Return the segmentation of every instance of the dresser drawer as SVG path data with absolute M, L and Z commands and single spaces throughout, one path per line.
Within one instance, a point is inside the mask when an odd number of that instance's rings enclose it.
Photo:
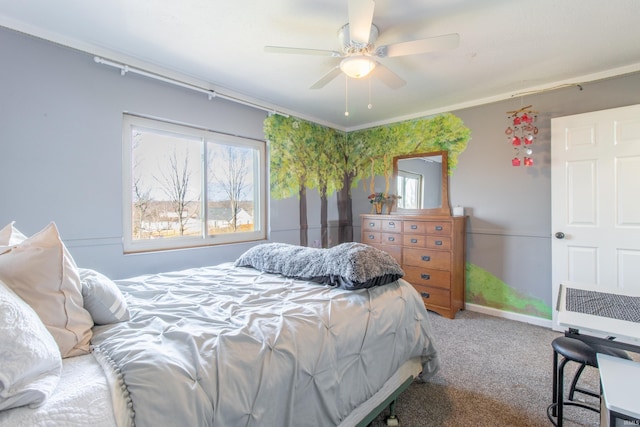
M 363 231 L 380 231 L 381 229 L 381 220 L 377 219 L 373 220 L 371 219 L 367 219 L 362 221 L 362 227 Z
M 404 279 L 414 285 L 419 285 L 437 287 L 443 289 L 450 289 L 451 283 L 451 276 L 450 271 L 429 269 L 419 267 L 405 266 L 404 269 L 405 274 Z
M 402 241 L 403 246 L 414 247 L 419 247 L 424 248 L 427 244 L 427 238 L 425 235 L 413 234 L 404 234 L 403 237 L 403 243 Z
M 402 231 L 402 220 L 393 219 L 389 219 L 387 220 L 381 220 L 381 227 L 382 231 L 391 232 L 401 233 Z
M 449 237 L 438 236 L 428 235 L 426 238 L 426 246 L 427 248 L 447 250 L 451 249 L 451 238 Z
M 383 233 L 385 232 L 381 233 L 381 242 L 382 244 L 391 245 L 401 245 L 402 243 L 402 235 L 398 233 Z
M 406 233 L 425 234 L 427 227 L 426 228 L 427 223 L 425 221 L 421 221 L 403 220 L 403 232 Z
M 409 248 L 405 248 L 403 252 L 403 265 L 406 265 L 443 270 L 451 270 L 451 257 L 450 252 L 425 249 Z
M 425 226 L 426 230 L 424 231 L 428 234 L 435 235 L 440 235 L 451 236 L 451 224 L 447 222 L 431 221 L 426 221 Z
M 422 297 L 425 305 L 431 305 L 443 307 L 450 307 L 450 292 L 443 289 L 420 285 L 413 285 L 414 287 Z
M 381 243 L 381 234 L 380 232 L 363 230 L 362 233 L 362 243 L 371 244 L 377 244 Z

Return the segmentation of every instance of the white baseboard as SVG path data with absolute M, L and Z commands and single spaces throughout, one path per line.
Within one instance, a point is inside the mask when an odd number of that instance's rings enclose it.
M 552 328 L 552 320 L 548 319 L 545 319 L 533 316 L 510 312 L 493 308 L 470 303 L 465 303 L 465 309 L 467 310 L 502 318 L 518 321 L 548 328 Z

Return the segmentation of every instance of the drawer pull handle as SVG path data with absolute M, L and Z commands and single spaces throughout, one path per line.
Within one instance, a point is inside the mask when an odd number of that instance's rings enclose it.
M 421 257 L 422 260 L 428 262 L 430 261 L 430 256 L 425 255 Z
M 388 237 L 388 241 L 392 242 L 396 240 L 395 239 L 394 237 Z
M 421 278 L 424 280 L 430 280 L 430 275 L 428 274 L 423 274 L 425 273 L 421 274 Z
M 416 239 L 411 239 L 411 243 L 415 243 L 414 244 L 418 242 L 418 240 Z
M 374 227 L 375 225 L 375 223 L 371 222 L 369 224 L 370 227 Z
M 441 226 L 435 226 L 435 230 L 438 231 L 442 231 L 443 229 L 443 227 Z
M 418 228 L 418 226 L 414 224 L 415 225 L 411 225 L 410 227 L 413 231 L 414 230 Z
M 438 240 L 439 241 L 435 241 L 435 245 L 440 246 L 444 243 L 442 241 Z
M 422 297 L 423 298 L 427 299 L 428 297 L 429 299 L 430 295 L 428 292 L 421 292 L 420 294 Z
M 373 235 L 368 235 L 368 237 L 370 240 L 374 240 L 375 238 L 375 236 Z
M 389 223 L 388 221 L 388 226 L 391 227 L 395 227 L 395 223 L 391 221 Z

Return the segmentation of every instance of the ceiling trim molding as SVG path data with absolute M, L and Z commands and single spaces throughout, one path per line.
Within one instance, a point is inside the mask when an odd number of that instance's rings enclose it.
M 175 71 L 120 53 L 79 40 L 61 35 L 23 22 L 10 19 L 5 16 L 0 15 L 0 26 L 31 36 L 92 55 L 101 56 L 113 61 L 122 62 L 160 76 L 190 85 L 213 91 L 231 98 L 235 98 L 250 104 L 254 104 L 266 110 L 279 112 L 306 120 L 344 132 L 351 132 L 435 115 L 497 102 L 520 96 L 528 96 L 544 92 L 611 78 L 633 73 L 640 72 L 640 62 L 542 85 L 526 87 L 516 92 L 507 92 L 456 104 L 451 104 L 409 115 L 394 117 L 380 121 L 367 123 L 359 126 L 347 127 L 313 117 L 255 98 L 243 93 L 236 92 L 200 79 Z
M 386 125 L 403 121 L 427 117 L 435 115 L 497 102 L 522 96 L 529 96 L 549 91 L 563 89 L 569 87 L 582 85 L 587 83 L 621 76 L 640 72 L 640 62 L 626 66 L 619 67 L 595 73 L 542 85 L 528 87 L 516 92 L 507 92 L 497 95 L 478 99 L 462 103 L 448 105 L 436 109 L 426 110 L 419 113 L 391 118 L 387 120 L 371 123 L 361 126 L 348 128 L 344 130 L 348 132 Z

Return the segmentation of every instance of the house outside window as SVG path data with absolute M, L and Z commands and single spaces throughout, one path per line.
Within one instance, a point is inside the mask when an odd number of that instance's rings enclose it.
M 124 156 L 124 253 L 173 249 L 260 240 L 266 238 L 266 142 L 222 134 L 203 129 L 125 114 L 123 130 Z

